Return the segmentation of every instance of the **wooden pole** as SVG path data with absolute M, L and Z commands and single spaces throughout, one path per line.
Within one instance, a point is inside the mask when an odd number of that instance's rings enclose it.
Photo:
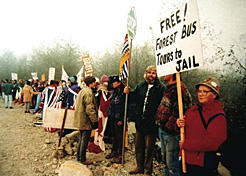
M 61 127 L 59 140 L 58 145 L 58 149 L 60 147 L 62 135 L 63 135 L 63 131 L 65 124 L 67 113 L 67 108 L 65 108 L 63 116 L 62 126 Z
M 123 135 L 122 150 L 122 163 L 124 166 L 125 160 L 125 144 L 126 130 L 126 126 L 127 112 L 128 96 L 128 94 L 126 94 L 125 101 L 124 119 L 123 130 Z M 130 41 L 129 59 L 128 72 L 127 83 L 127 88 L 129 84 L 129 79 L 128 79 L 130 75 L 130 62 L 131 58 L 132 42 L 132 38 Z
M 177 88 L 178 98 L 179 114 L 179 118 L 182 119 L 183 119 L 183 111 L 182 96 L 181 87 L 180 74 L 178 71 L 176 74 Z M 186 169 L 185 158 L 185 154 L 184 149 L 181 150 L 182 156 L 182 168 L 184 173 L 188 172 L 187 171 Z M 180 131 L 181 141 L 184 141 L 185 140 L 185 136 L 184 127 L 180 128 Z

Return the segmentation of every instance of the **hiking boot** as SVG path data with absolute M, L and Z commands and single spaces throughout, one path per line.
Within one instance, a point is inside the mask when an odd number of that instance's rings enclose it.
M 8 107 L 11 109 L 13 109 L 13 107 Z
M 129 172 L 130 175 L 137 174 L 143 174 L 145 172 L 141 169 L 137 168 L 134 169 Z
M 81 162 L 81 163 L 85 165 L 89 165 L 93 164 L 93 162 L 88 160 L 87 161 Z

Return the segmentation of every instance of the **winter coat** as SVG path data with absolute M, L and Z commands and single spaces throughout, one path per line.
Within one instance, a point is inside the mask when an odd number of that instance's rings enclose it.
M 96 100 L 91 88 L 90 88 L 86 86 L 79 92 L 77 99 L 76 100 L 76 105 L 74 115 L 74 126 L 79 129 L 82 130 L 92 130 L 92 128 L 93 124 L 98 122 Z
M 178 119 L 179 117 L 179 111 L 178 100 L 177 87 L 175 82 L 174 84 L 168 85 L 167 88 L 164 93 L 160 104 L 157 111 L 157 124 L 165 131 L 169 134 L 179 134 L 179 129 L 176 124 L 177 117 Z M 183 106 L 183 111 L 184 113 L 193 105 L 191 104 L 192 100 L 191 96 L 187 88 L 184 83 L 181 83 L 182 102 Z
M 12 95 L 13 87 L 14 86 L 10 83 L 7 83 L 3 84 L 3 91 L 5 95 Z
M 214 154 L 213 158 L 209 157 L 208 152 L 212 152 L 215 154 L 221 144 L 226 140 L 227 136 L 227 128 L 226 119 L 224 115 L 225 114 L 222 108 L 222 103 L 216 99 L 211 102 L 206 104 L 199 105 L 195 105 L 189 109 L 186 113 L 185 130 L 185 138 L 184 142 L 183 147 L 185 151 L 185 159 L 188 164 L 197 165 L 203 167 L 207 167 L 208 164 L 215 162 L 216 157 Z M 207 127 L 207 130 L 204 126 L 200 116 L 198 108 L 201 108 L 202 113 Z M 212 117 L 217 114 L 215 118 Z M 215 166 L 217 169 L 216 165 Z
M 138 84 L 135 89 L 131 92 L 129 96 L 130 100 L 130 109 L 131 113 L 130 116 L 130 120 L 134 121 L 135 123 L 136 129 L 140 132 L 144 134 L 157 134 L 157 131 L 158 127 L 155 123 L 156 117 L 156 112 L 161 100 L 165 87 L 158 79 L 156 79 L 153 85 L 154 86 L 150 88 L 147 100 L 145 107 L 145 111 L 143 113 L 144 102 L 145 98 L 148 88 L 148 82 L 144 81 Z
M 124 88 L 122 84 L 121 84 L 119 90 L 117 89 L 119 88 L 114 89 L 113 94 L 111 98 L 110 104 L 108 112 L 108 117 L 110 121 L 116 122 L 121 121 L 123 124 L 124 120 L 125 100 L 125 93 L 124 95 L 123 90 Z
M 31 86 L 27 85 L 26 84 L 22 90 L 22 92 L 24 99 L 23 97 L 23 102 L 31 102 L 32 100 L 32 94 L 34 94 L 34 92 Z

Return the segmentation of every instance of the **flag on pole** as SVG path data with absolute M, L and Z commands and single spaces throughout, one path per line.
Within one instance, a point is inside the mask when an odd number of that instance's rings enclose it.
M 79 72 L 78 72 L 76 76 L 77 76 L 77 80 L 79 86 L 81 83 L 82 78 L 83 74 L 83 68 L 82 66 Z
M 65 80 L 67 82 L 69 77 L 66 72 L 63 65 L 62 66 L 62 73 L 61 80 Z
M 126 34 L 123 47 L 121 59 L 119 67 L 119 74 L 120 80 L 122 80 L 128 77 L 129 75 L 129 63 L 130 53 L 130 49 L 128 39 L 128 34 Z

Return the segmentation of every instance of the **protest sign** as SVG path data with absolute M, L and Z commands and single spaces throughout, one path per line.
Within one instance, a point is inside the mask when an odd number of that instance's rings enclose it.
M 33 80 L 37 80 L 38 79 L 37 72 L 33 72 L 32 74 L 31 72 L 32 78 Z
M 176 10 L 171 14 L 161 20 L 159 24 L 159 32 L 155 41 L 155 49 L 156 63 L 158 76 L 163 76 L 175 73 L 180 72 L 186 71 L 198 68 L 202 65 L 202 53 L 201 40 L 199 19 L 198 12 L 198 8 L 196 0 L 190 0 L 185 3 L 185 6 Z
M 135 10 L 135 7 L 131 7 L 131 8 L 128 14 L 127 23 L 127 28 L 128 34 L 130 38 L 130 39 L 134 39 L 134 38 L 136 34 L 137 22 Z
M 17 73 L 11 73 L 11 76 L 12 80 L 18 80 L 18 76 Z
M 41 77 L 41 81 L 45 82 L 43 81 L 47 80 L 45 78 L 45 74 L 42 74 Z
M 64 113 L 65 109 L 52 108 L 48 107 L 44 109 L 46 110 L 45 111 L 43 121 L 43 127 L 56 128 L 60 129 L 62 125 Z M 74 127 L 74 110 L 69 110 L 71 109 L 67 110 L 65 126 L 63 127 L 66 129 L 76 129 L 78 128 Z
M 87 56 L 84 56 L 83 55 L 82 60 L 84 64 L 85 77 L 90 75 L 91 77 L 93 73 L 92 59 L 91 61 L 91 58 L 88 56 L 90 55 L 85 55 Z
M 54 67 L 50 67 L 49 70 L 49 76 L 48 81 L 50 84 L 50 81 L 55 79 L 55 68 Z

